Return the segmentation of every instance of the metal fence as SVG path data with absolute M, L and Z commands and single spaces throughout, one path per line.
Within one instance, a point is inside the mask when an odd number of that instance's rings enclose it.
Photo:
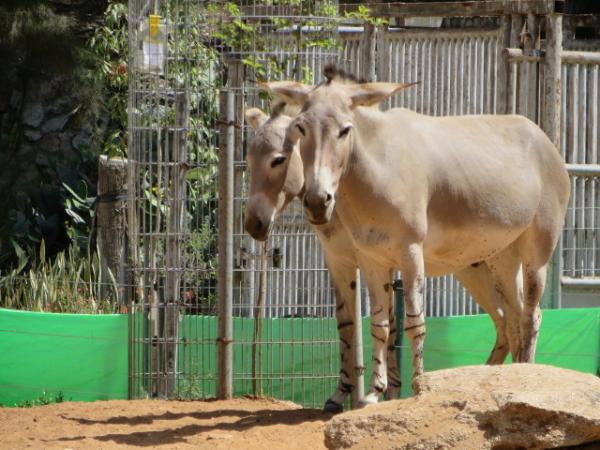
M 259 95 L 257 80 L 295 78 L 309 83 L 319 81 L 324 64 L 338 59 L 332 11 L 333 1 L 318 1 L 302 8 L 293 3 L 236 2 L 207 2 L 196 0 L 135 1 L 129 2 L 130 47 L 132 56 L 130 64 L 129 153 L 129 209 L 131 278 L 136 280 L 130 310 L 130 395 L 192 398 L 231 395 L 232 385 L 237 394 L 252 393 L 295 398 L 309 406 L 321 406 L 335 388 L 339 371 L 337 330 L 333 320 L 314 321 L 334 316 L 334 300 L 321 250 L 297 203 L 288 208 L 276 224 L 264 250 L 242 229 L 246 193 L 245 154 L 251 134 L 243 122 L 245 106 L 258 106 L 268 111 L 268 102 Z M 295 318 L 290 333 L 268 318 Z M 303 356 L 291 367 L 283 362 L 290 354 Z M 218 327 L 205 319 L 207 315 L 218 315 Z M 323 357 L 332 363 L 323 366 Z
M 200 0 L 130 1 L 129 208 L 131 279 L 135 279 L 130 312 L 130 396 L 190 397 L 229 396 L 231 391 L 282 396 L 285 388 L 307 406 L 320 406 L 333 390 L 338 374 L 338 336 L 333 320 L 335 304 L 321 249 L 297 201 L 279 218 L 265 247 L 258 244 L 243 231 L 243 217 L 246 194 L 245 156 L 251 133 L 242 121 L 245 106 L 269 107 L 255 83 L 262 78 L 292 78 L 318 83 L 324 63 L 338 59 L 337 47 L 311 44 L 335 38 L 336 28 L 330 8 L 335 2 L 311 2 L 311 11 L 289 2 L 205 2 Z M 505 47 L 513 47 L 504 29 L 375 30 L 367 26 L 364 31 L 340 32 L 341 62 L 350 71 L 388 81 L 420 81 L 420 85 L 391 99 L 384 107 L 401 106 L 432 115 L 496 113 L 505 111 L 522 113 L 541 124 L 546 107 L 542 93 L 546 78 L 540 52 L 503 52 Z M 580 63 L 581 55 L 565 51 L 562 72 L 563 97 L 561 150 L 569 163 L 598 164 L 598 64 Z M 593 170 L 572 166 L 573 193 L 563 238 L 563 276 L 580 281 L 600 276 L 600 221 L 598 173 Z M 427 279 L 425 303 L 428 316 L 465 315 L 481 312 L 475 302 L 452 276 Z M 301 355 L 299 363 L 285 373 L 282 361 L 288 354 Z M 293 319 L 291 334 L 280 331 L 279 318 Z M 326 370 L 317 369 L 316 357 L 332 360 Z M 367 290 L 362 291 L 363 313 L 369 315 Z M 207 314 L 219 316 L 217 328 L 204 319 Z M 219 35 L 222 22 L 234 27 Z
M 563 294 L 559 299 L 558 307 L 567 306 L 571 303 L 576 306 L 582 305 L 577 298 L 570 302 L 569 297 L 587 297 L 590 304 L 600 290 L 600 195 L 599 191 L 600 173 L 600 136 L 598 132 L 600 125 L 598 109 L 600 86 L 600 52 L 563 51 L 561 65 L 561 120 L 559 150 L 567 165 L 571 179 L 571 194 L 560 246 L 561 251 L 560 278 Z M 508 112 L 524 115 L 541 125 L 544 112 L 543 97 L 540 92 L 544 82 L 544 70 L 543 57 L 538 53 L 526 55 L 521 49 L 508 49 L 505 53 L 508 60 Z
M 203 43 L 204 36 L 196 32 L 205 26 L 204 9 L 200 3 L 184 1 L 149 2 L 142 0 L 131 0 L 129 4 L 129 34 L 130 42 L 128 119 L 129 123 L 128 225 L 130 232 L 129 260 L 134 288 L 131 293 L 130 322 L 130 396 L 135 397 L 175 395 L 183 386 L 184 378 L 209 376 L 211 368 L 205 367 L 195 375 L 194 360 L 189 357 L 191 348 L 196 354 L 213 351 L 214 341 L 207 331 L 198 330 L 198 322 L 180 320 L 183 314 L 214 314 L 216 310 L 217 212 L 216 192 L 218 128 L 218 88 L 221 77 L 221 64 L 215 51 Z

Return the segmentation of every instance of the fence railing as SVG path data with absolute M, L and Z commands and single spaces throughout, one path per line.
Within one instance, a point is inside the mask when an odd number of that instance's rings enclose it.
M 567 164 L 571 180 L 571 194 L 562 237 L 562 260 L 560 278 L 565 294 L 574 289 L 600 288 L 600 172 L 598 163 L 600 159 L 600 115 L 598 109 L 600 86 L 600 52 L 562 51 L 560 152 Z M 543 105 L 539 91 L 543 83 L 544 72 L 543 57 L 539 54 L 526 54 L 520 49 L 505 49 L 504 54 L 508 61 L 508 104 L 509 112 L 525 115 L 538 123 L 542 123 Z

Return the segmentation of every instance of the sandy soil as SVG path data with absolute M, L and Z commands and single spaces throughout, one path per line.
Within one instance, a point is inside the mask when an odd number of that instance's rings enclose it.
M 96 449 L 145 448 L 180 449 L 236 449 L 259 450 L 286 449 L 324 450 L 323 424 L 332 416 L 319 410 L 302 409 L 293 403 L 270 400 L 235 399 L 228 401 L 201 401 L 187 402 L 148 400 L 124 401 L 102 401 L 90 403 L 67 402 L 31 408 L 0 408 L 0 449 Z

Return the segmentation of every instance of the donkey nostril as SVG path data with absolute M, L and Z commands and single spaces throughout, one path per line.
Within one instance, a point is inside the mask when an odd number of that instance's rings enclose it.
M 257 219 L 255 225 L 255 229 L 256 231 L 260 231 L 262 229 L 263 225 L 260 219 Z
M 304 206 L 308 208 L 309 206 L 308 200 L 307 196 L 304 196 L 303 202 Z
M 328 204 L 332 201 L 332 196 L 329 192 L 328 194 L 327 192 L 326 197 L 325 203 Z

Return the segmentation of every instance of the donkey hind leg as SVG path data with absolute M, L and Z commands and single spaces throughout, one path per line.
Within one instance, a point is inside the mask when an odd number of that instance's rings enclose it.
M 389 301 L 389 315 L 390 329 L 387 346 L 387 368 L 388 386 L 384 396 L 384 400 L 391 400 L 400 398 L 401 384 L 401 378 L 398 364 L 396 342 L 398 334 L 395 313 L 395 305 L 394 292 L 392 288 L 395 271 L 389 271 L 389 287 L 388 291 Z M 400 332 L 400 338 L 402 335 Z
M 521 347 L 520 320 L 523 313 L 523 290 L 522 267 L 520 256 L 514 243 L 493 257 L 486 261 L 486 263 L 492 275 L 493 291 L 495 298 L 495 303 L 503 305 L 505 314 L 504 318 L 506 334 L 508 339 L 509 346 L 513 361 L 518 361 Z
M 547 264 L 540 267 L 530 266 L 526 266 L 524 277 L 525 292 L 524 299 L 524 311 L 520 321 L 521 329 L 521 347 L 518 362 L 534 363 L 538 335 L 541 324 L 541 311 L 539 304 L 545 286 L 547 271 Z
M 371 377 L 369 390 L 361 402 L 362 406 L 377 403 L 380 396 L 388 390 L 387 368 L 388 352 L 388 346 L 392 324 L 390 320 L 390 308 L 389 301 L 392 288 L 389 269 L 381 266 L 369 260 L 368 262 L 360 263 L 369 291 L 371 310 L 371 334 L 373 341 L 373 370 Z M 399 380 L 394 376 L 394 383 Z
M 354 313 L 355 291 L 356 286 L 355 282 L 356 268 L 351 264 L 345 264 L 339 261 L 333 261 L 328 259 L 327 263 L 332 283 L 334 287 L 336 300 L 336 316 L 340 345 L 341 370 L 336 391 L 326 402 L 323 411 L 337 413 L 343 411 L 343 403 L 346 398 L 354 389 L 355 376 L 353 338 L 355 317 Z
M 493 278 L 490 270 L 484 261 L 474 266 L 470 266 L 454 274 L 455 276 L 469 292 L 477 302 L 491 317 L 496 329 L 496 341 L 486 363 L 491 365 L 496 364 L 503 364 L 509 351 L 509 343 L 507 335 L 505 316 L 505 305 L 498 302 L 499 298 L 495 294 Z M 516 336 L 517 342 L 520 337 Z
M 558 223 L 553 227 L 547 223 L 540 225 L 536 219 L 530 228 L 523 233 L 518 242 L 523 265 L 524 291 L 524 310 L 520 321 L 521 337 L 521 350 L 519 362 L 534 362 L 537 340 L 541 322 L 541 312 L 539 304 L 545 285 L 548 265 L 559 237 L 562 223 Z

